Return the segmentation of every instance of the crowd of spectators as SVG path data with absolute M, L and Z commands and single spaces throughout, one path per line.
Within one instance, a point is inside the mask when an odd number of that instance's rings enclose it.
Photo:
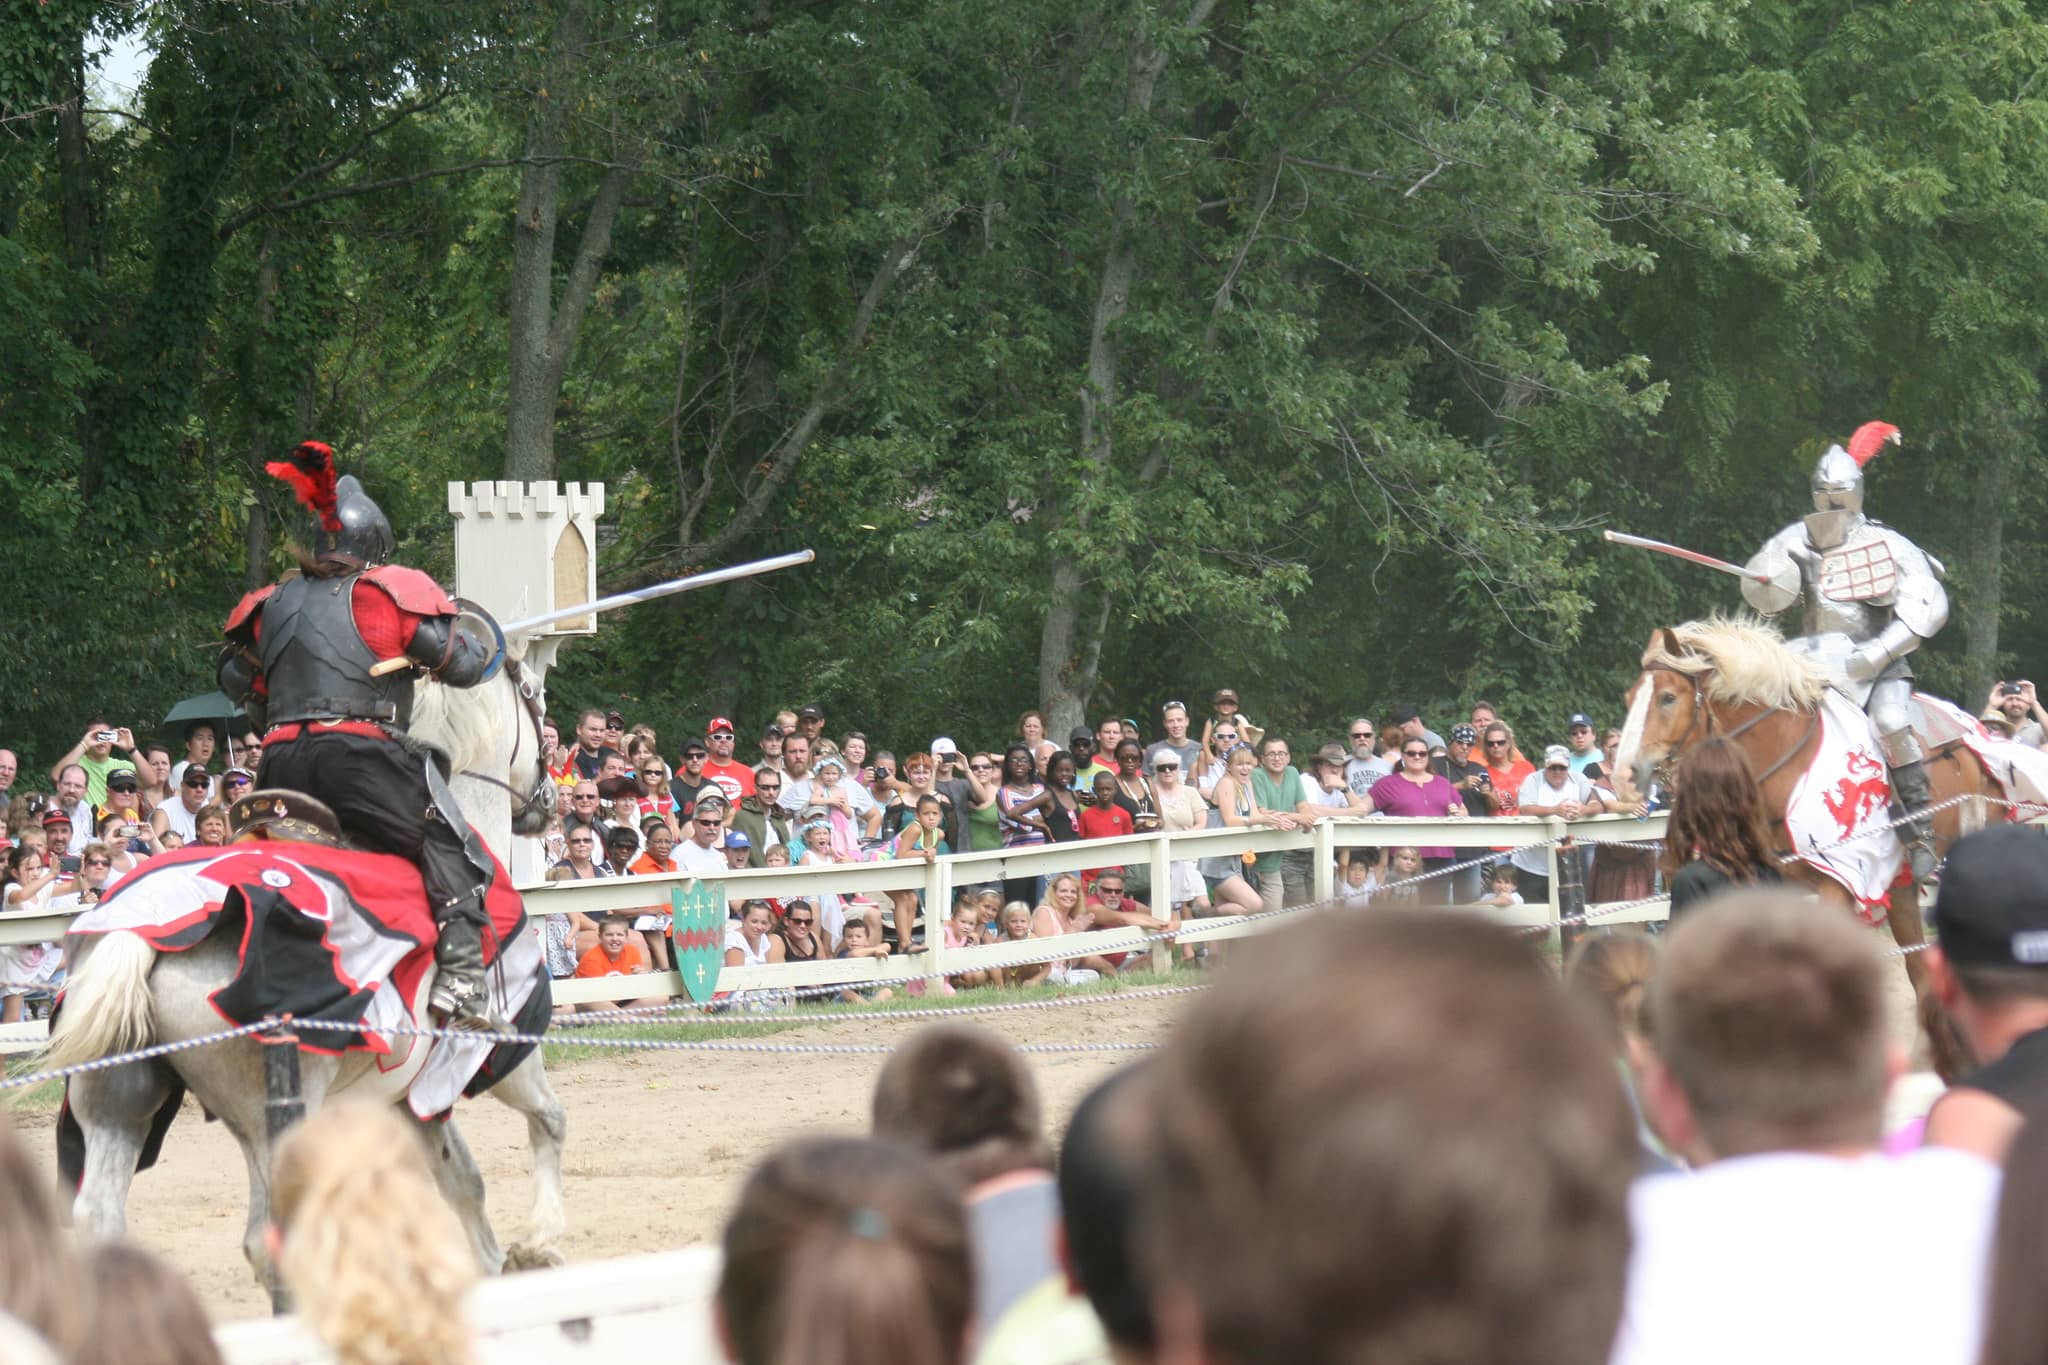
M 719 715 L 681 742 L 672 768 L 653 729 L 616 711 L 585 710 L 567 736 L 551 721 L 542 730 L 550 768 L 563 790 L 562 816 L 545 837 L 554 881 L 639 874 L 918 859 L 1151 832 L 1225 828 L 1301 830 L 1329 817 L 1383 815 L 1475 819 L 1520 814 L 1580 816 L 1650 808 L 1620 796 L 1611 770 L 1620 732 L 1575 712 L 1529 758 L 1493 703 L 1482 700 L 1439 735 L 1412 705 L 1391 708 L 1383 725 L 1357 716 L 1341 738 L 1292 741 L 1252 722 L 1233 689 L 1220 689 L 1199 724 L 1186 702 L 1168 701 L 1150 730 L 1135 717 L 1107 717 L 1055 741 L 1038 711 L 1024 712 L 1001 747 L 963 747 L 951 735 L 887 750 L 859 729 L 830 734 L 822 705 L 779 711 L 757 732 L 743 758 L 735 722 Z M 1167 886 L 1153 886 L 1148 862 L 1085 869 L 1076 877 L 1022 877 L 966 886 L 944 919 L 949 947 L 1049 937 L 1114 926 L 1169 932 L 1188 918 L 1278 909 L 1310 900 L 1317 870 L 1310 851 L 1176 860 Z M 895 953 L 919 946 L 920 892 L 826 892 L 733 904 L 725 958 L 729 966 Z M 1550 896 L 1544 849 L 1498 851 L 1511 873 L 1487 866 L 1496 853 L 1480 838 L 1467 845 L 1340 851 L 1335 872 L 1342 894 L 1442 904 L 1542 902 Z M 605 947 L 606 924 L 575 912 L 548 916 L 549 961 L 555 974 L 605 977 L 664 969 L 666 916 L 653 907 L 619 919 L 631 951 Z M 1612 849 L 1591 864 L 1597 898 L 1622 901 L 1651 893 L 1655 853 Z M 969 982 L 1078 981 L 1126 965 L 1121 954 L 969 976 Z M 1175 960 L 1199 961 L 1192 947 Z

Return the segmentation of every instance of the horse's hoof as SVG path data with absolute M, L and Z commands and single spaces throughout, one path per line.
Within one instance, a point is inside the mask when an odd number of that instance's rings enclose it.
M 512 1272 L 553 1268 L 566 1264 L 565 1258 L 559 1250 L 551 1246 L 530 1246 L 516 1243 L 506 1251 L 503 1269 L 507 1272 Z

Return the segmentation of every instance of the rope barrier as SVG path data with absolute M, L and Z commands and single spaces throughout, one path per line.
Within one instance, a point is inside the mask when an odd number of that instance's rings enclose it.
M 922 1019 L 1035 1011 L 1105 1003 L 1121 1003 L 1200 992 L 1206 986 L 1194 985 L 1090 993 L 1031 1001 L 979 1005 L 943 1006 L 881 1012 L 857 1010 L 806 1012 L 802 1013 L 750 1012 L 748 1018 L 755 1020 L 784 1020 L 801 1023 L 864 1020 Z M 662 1005 L 579 1012 L 551 1025 L 551 1030 L 575 1031 L 588 1026 L 659 1022 L 698 1025 L 726 1024 L 734 1021 L 730 1013 L 708 1013 L 712 1003 L 682 1002 Z M 753 992 L 748 991 L 729 998 L 739 1000 Z
M 510 1031 L 496 1032 L 450 1029 L 429 1025 L 415 1025 L 373 1030 L 381 1035 L 391 1037 L 417 1037 L 497 1044 L 586 1047 L 623 1051 L 666 1051 L 820 1055 L 883 1055 L 895 1052 L 895 1045 L 872 1044 L 775 1044 L 734 1041 L 696 1041 L 596 1038 L 580 1039 Z M 1051 1053 L 1097 1053 L 1150 1050 L 1158 1045 L 1148 1041 L 1021 1045 L 1019 1051 Z M 346 1021 L 292 1021 L 296 1029 L 356 1031 L 363 1025 Z M 879 1014 L 864 1016 L 872 1019 L 888 1017 Z
M 235 1028 L 193 1038 L 157 1044 L 134 1051 L 40 1072 L 29 1073 L 0 1080 L 0 1092 L 29 1086 L 52 1080 L 60 1080 L 138 1061 L 148 1060 L 269 1030 L 278 1024 L 278 1019 L 267 1018 Z

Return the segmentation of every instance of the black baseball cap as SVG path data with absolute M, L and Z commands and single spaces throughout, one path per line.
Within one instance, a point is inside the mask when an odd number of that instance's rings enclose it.
M 2003 824 L 1967 836 L 1952 846 L 1942 867 L 1939 894 L 1931 919 L 1939 934 L 1939 946 L 1950 963 L 1961 966 L 2048 968 L 2048 834 L 2027 825 Z

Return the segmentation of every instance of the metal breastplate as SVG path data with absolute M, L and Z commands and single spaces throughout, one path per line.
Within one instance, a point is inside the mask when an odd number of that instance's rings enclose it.
M 1841 546 L 1821 554 L 1809 548 L 1798 556 L 1803 592 L 1802 634 L 1813 635 L 1838 632 L 1860 642 L 1875 638 L 1891 623 L 1899 570 L 1886 538 L 1865 529 Z
M 353 719 L 378 721 L 403 727 L 409 719 L 412 690 L 411 672 L 406 669 L 385 678 L 371 678 L 369 668 L 378 661 L 363 641 L 352 616 L 352 591 L 357 574 L 333 578 L 287 580 L 263 607 L 260 643 L 268 695 L 268 720 L 273 725 L 292 721 Z

